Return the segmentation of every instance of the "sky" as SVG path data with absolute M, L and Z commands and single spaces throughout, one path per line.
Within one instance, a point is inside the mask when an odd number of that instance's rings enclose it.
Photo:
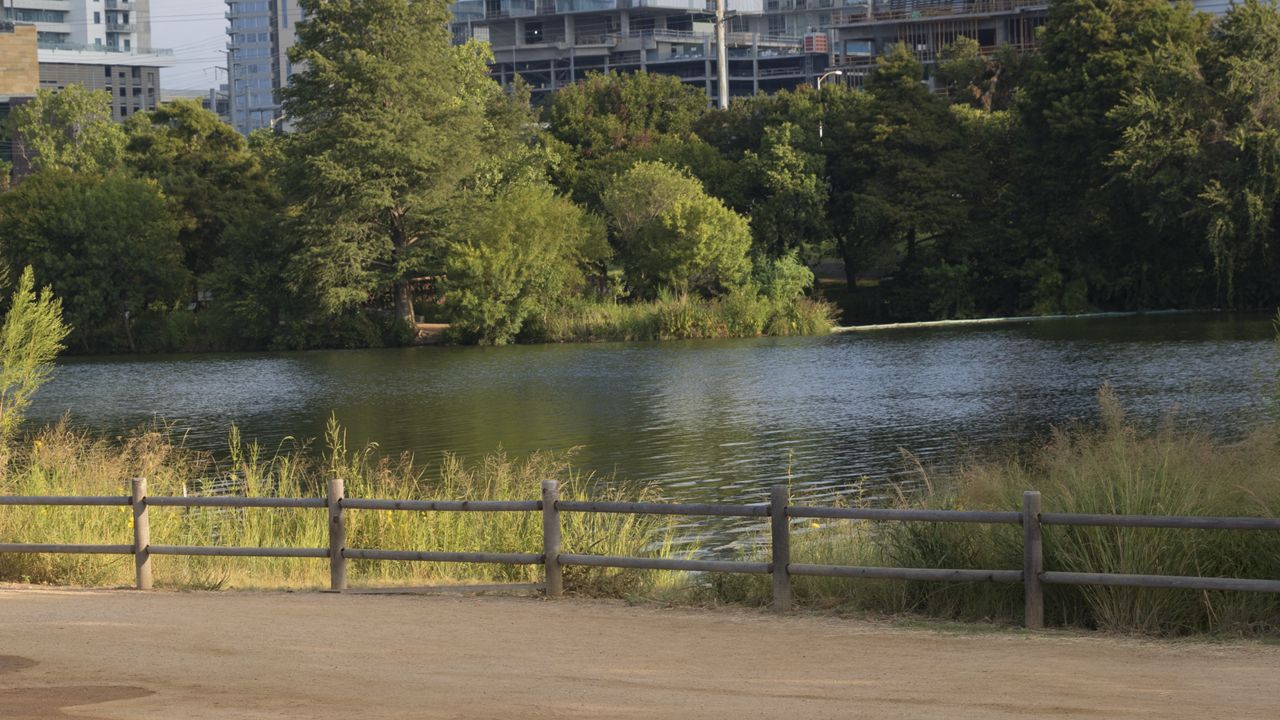
M 152 47 L 173 49 L 177 63 L 174 68 L 162 69 L 161 84 L 166 91 L 183 89 L 208 90 L 226 81 L 226 59 L 224 54 L 227 38 L 225 31 L 227 22 L 224 16 L 228 6 L 222 0 L 151 0 Z

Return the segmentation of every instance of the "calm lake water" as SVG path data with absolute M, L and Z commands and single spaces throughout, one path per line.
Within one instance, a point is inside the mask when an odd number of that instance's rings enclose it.
M 1174 410 L 1184 423 L 1227 437 L 1238 436 L 1266 418 L 1265 389 L 1278 361 L 1266 315 L 1167 315 L 1128 318 L 1029 322 L 1011 325 L 882 331 L 815 338 L 481 348 L 438 348 L 227 355 L 73 358 L 62 363 L 55 379 L 37 397 L 32 420 L 46 423 L 69 411 L 77 425 L 115 434 L 163 418 L 196 447 L 222 449 L 232 422 L 271 449 L 287 437 L 319 437 L 331 410 L 349 427 L 351 445 L 375 440 L 384 453 L 412 452 L 421 460 L 434 460 L 444 450 L 472 457 L 502 448 L 512 454 L 580 447 L 577 463 L 585 469 L 663 485 L 670 498 L 760 502 L 771 484 L 791 477 L 798 497 L 817 498 L 852 490 L 865 475 L 875 487 L 907 472 L 900 448 L 912 451 L 926 464 L 945 464 L 960 454 L 1015 443 L 1060 424 L 1096 418 L 1096 391 L 1110 381 L 1134 418 L 1151 424 Z

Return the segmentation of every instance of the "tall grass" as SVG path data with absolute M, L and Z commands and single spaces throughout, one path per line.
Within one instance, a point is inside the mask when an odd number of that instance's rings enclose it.
M 564 499 L 654 498 L 654 488 L 597 482 L 573 468 L 568 454 L 536 453 L 519 461 L 499 452 L 470 463 L 446 454 L 436 466 L 420 467 L 409 456 L 388 460 L 367 449 L 349 450 L 343 429 L 331 422 L 322 459 L 302 448 L 265 453 L 257 444 L 245 444 L 233 428 L 226 461 L 217 462 L 212 455 L 184 449 L 159 430 L 140 433 L 119 444 L 94 438 L 60 424 L 41 432 L 25 447 L 14 447 L 0 477 L 0 495 L 123 495 L 131 477 L 146 476 L 152 496 L 203 492 L 220 479 L 231 479 L 249 498 L 322 496 L 328 476 L 341 475 L 348 496 L 400 499 L 536 500 L 542 480 L 557 479 Z M 539 513 L 470 513 L 349 510 L 348 545 L 361 548 L 539 553 L 543 537 Z M 151 539 L 156 544 L 327 548 L 327 515 L 316 509 L 190 509 L 155 507 L 150 511 Z M 156 585 L 183 588 L 260 587 L 321 587 L 328 583 L 327 561 L 314 559 L 221 558 L 153 556 Z M 7 507 L 0 510 L 0 542 L 38 542 L 80 544 L 131 544 L 131 514 L 126 507 Z M 565 552 L 625 555 L 672 555 L 670 524 L 655 516 L 569 513 L 562 515 Z M 30 554 L 0 554 L 0 580 L 83 585 L 128 585 L 132 579 L 132 559 L 127 556 Z M 541 566 L 352 561 L 351 575 L 354 586 L 484 582 L 535 582 L 541 579 Z M 564 575 L 570 592 L 633 596 L 680 578 L 596 568 L 572 568 Z
M 1168 422 L 1155 431 L 1143 432 L 1127 422 L 1116 398 L 1105 387 L 1100 396 L 1103 419 L 1099 427 L 1062 430 L 1029 452 L 971 460 L 946 477 L 925 483 L 925 492 L 900 498 L 899 506 L 947 509 L 1015 510 L 1024 490 L 1040 490 L 1046 511 L 1074 513 L 1280 517 L 1280 445 L 1274 428 L 1262 428 L 1240 443 L 1222 444 Z M 1044 539 L 1046 570 L 1273 579 L 1280 577 L 1280 532 L 1230 531 L 1047 526 Z M 1280 598 L 1273 594 L 1156 589 L 1050 586 L 1045 589 L 1049 624 L 1161 635 L 1280 632 Z M 1023 554 L 1019 527 L 960 524 L 837 522 L 815 528 L 800 528 L 792 543 L 795 563 L 941 568 L 1020 569 Z M 890 613 L 917 613 L 934 617 L 1016 623 L 1022 621 L 1021 585 L 871 581 L 796 577 L 794 592 L 799 604 Z M 765 605 L 769 599 L 766 579 L 724 576 L 713 579 L 710 591 L 717 600 Z
M 574 301 L 561 311 L 533 323 L 521 333 L 521 340 L 529 342 L 578 342 L 732 338 L 761 336 L 814 335 L 829 332 L 834 324 L 834 307 L 826 303 L 805 297 L 775 298 L 748 289 L 730 293 L 722 298 L 708 300 L 684 295 L 665 294 L 650 302 L 619 303 L 583 298 Z

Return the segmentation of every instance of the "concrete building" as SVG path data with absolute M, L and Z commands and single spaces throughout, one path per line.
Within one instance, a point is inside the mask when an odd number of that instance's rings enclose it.
M 1012 46 L 1024 52 L 1035 50 L 1038 44 L 1038 29 L 1048 22 L 1049 0 L 872 0 L 861 7 L 845 9 L 833 13 L 829 24 L 833 37 L 833 65 L 844 71 L 846 80 L 859 83 L 874 66 L 877 58 L 899 43 L 904 43 L 915 52 L 927 68 L 937 61 L 938 53 L 962 35 L 976 40 L 984 51 L 992 52 L 1003 46 Z M 1193 0 L 1193 5 L 1202 12 L 1219 15 L 1230 8 L 1229 0 Z
M 4 18 L 12 17 L 18 28 L 29 27 L 35 31 L 40 88 L 58 91 L 73 83 L 111 92 L 113 118 L 122 119 L 135 112 L 154 108 L 159 99 L 160 69 L 174 65 L 173 52 L 151 48 L 150 17 L 150 0 L 13 0 L 13 8 L 4 8 Z
M 718 94 L 713 5 L 704 0 L 463 0 L 453 5 L 455 40 L 473 38 L 490 43 L 494 54 L 493 77 L 505 85 L 518 74 L 531 86 L 536 96 L 575 82 L 590 72 L 643 70 L 674 75 L 705 90 L 709 100 Z M 829 61 L 828 35 L 818 30 L 846 0 L 727 0 L 727 36 L 730 95 L 770 92 L 814 81 L 826 68 Z
M 247 135 L 254 130 L 273 127 L 284 120 L 280 92 L 287 84 L 294 71 L 286 52 L 294 44 L 296 23 L 302 16 L 296 0 L 225 0 L 227 5 L 228 67 L 229 74 L 228 95 L 230 123 L 241 133 Z

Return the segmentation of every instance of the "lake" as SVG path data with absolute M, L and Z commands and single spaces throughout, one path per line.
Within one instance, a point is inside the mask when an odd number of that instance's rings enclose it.
M 47 423 L 70 411 L 76 425 L 116 434 L 162 418 L 192 446 L 219 450 L 232 423 L 271 450 L 287 438 L 319 438 L 331 411 L 348 427 L 352 446 L 375 440 L 383 453 L 411 452 L 420 460 L 433 460 L 446 450 L 473 457 L 502 448 L 513 455 L 578 447 L 577 464 L 586 470 L 660 484 L 672 500 L 762 501 L 769 485 L 791 479 L 797 497 L 816 499 L 856 489 L 865 478 L 873 489 L 912 476 L 899 448 L 911 451 L 926 465 L 945 465 L 964 453 L 1000 448 L 1046 432 L 1051 426 L 1095 419 L 1097 389 L 1110 381 L 1135 420 L 1150 425 L 1174 411 L 1182 422 L 1229 439 L 1267 419 L 1266 393 L 1278 362 L 1268 315 L 1193 314 L 1028 322 L 1007 325 L 888 330 L 808 338 L 618 344 L 403 349 L 218 355 L 68 358 L 37 398 L 30 419 Z

